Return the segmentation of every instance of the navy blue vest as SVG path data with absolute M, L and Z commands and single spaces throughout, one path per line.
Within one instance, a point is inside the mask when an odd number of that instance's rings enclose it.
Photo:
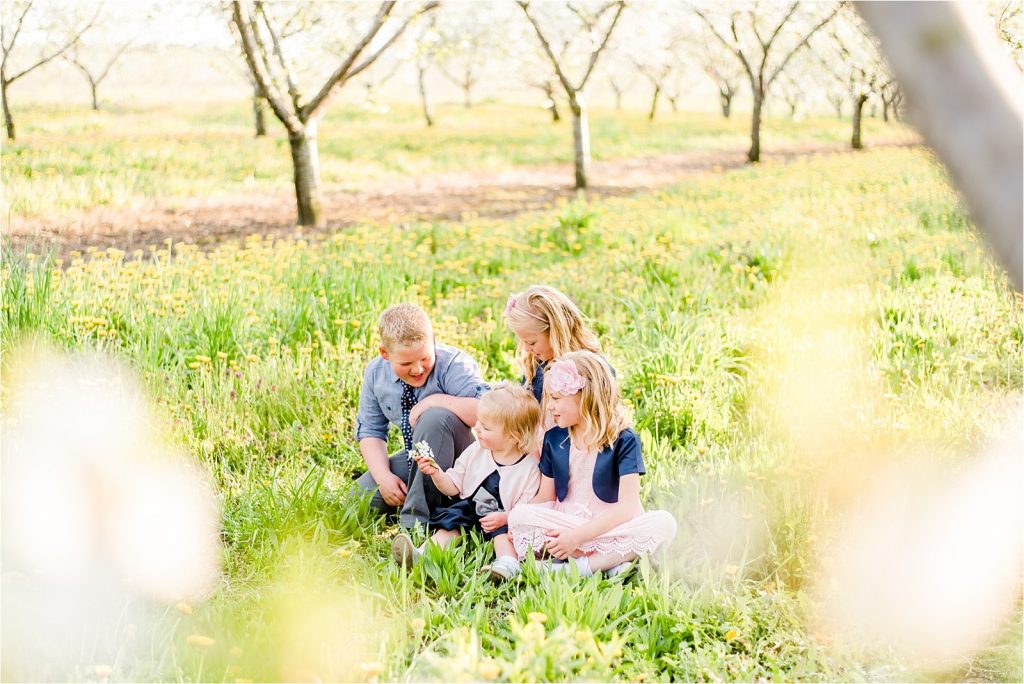
M 597 454 L 593 475 L 593 489 L 598 498 L 608 503 L 617 503 L 620 476 L 634 473 L 645 474 L 640 439 L 632 429 L 623 430 L 612 445 L 603 449 Z M 564 500 L 568 491 L 570 442 L 568 429 L 555 426 L 545 433 L 539 467 L 542 474 L 554 480 L 556 497 L 560 501 Z

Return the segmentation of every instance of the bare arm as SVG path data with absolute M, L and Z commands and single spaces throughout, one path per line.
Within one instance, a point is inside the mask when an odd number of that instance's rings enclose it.
M 414 426 L 420 416 L 426 409 L 434 407 L 444 408 L 451 411 L 467 425 L 471 427 L 475 425 L 477 420 L 477 407 L 480 399 L 469 397 L 459 397 L 442 394 L 433 394 L 419 401 L 410 411 L 410 424 Z
M 451 477 L 445 472 L 441 471 L 433 459 L 417 456 L 416 461 L 417 465 L 422 473 L 431 477 L 433 482 L 439 491 L 447 496 L 454 496 L 461 495 L 460 489 L 455 484 Z
M 541 474 L 541 483 L 537 493 L 530 502 L 535 504 L 549 502 L 555 500 L 555 488 L 554 479 Z

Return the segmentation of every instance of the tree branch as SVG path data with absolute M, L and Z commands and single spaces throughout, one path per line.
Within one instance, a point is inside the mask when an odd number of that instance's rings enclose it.
M 360 55 L 367 47 L 386 22 L 396 3 L 396 0 L 388 0 L 382 2 L 373 23 L 367 32 L 338 67 L 327 79 L 319 91 L 301 111 L 300 116 L 303 120 L 307 120 L 323 106 L 335 85 L 346 80 L 350 77 L 350 70 Z
M 257 14 L 262 20 L 271 39 L 274 54 L 279 62 L 284 73 L 288 92 L 291 99 L 295 112 L 301 111 L 301 95 L 295 77 L 294 69 L 284 52 L 279 36 L 273 25 L 273 21 L 265 2 L 257 0 L 255 7 Z
M 12 83 L 23 76 L 39 67 L 44 65 L 64 54 L 81 40 L 82 35 L 90 29 L 95 23 L 101 12 L 103 7 L 101 2 L 96 11 L 90 20 L 73 34 L 70 40 L 61 48 L 49 55 L 41 58 L 35 63 L 7 79 L 7 84 Z
M 585 73 L 580 83 L 580 90 L 584 87 L 586 83 L 593 71 L 601 52 L 605 49 L 610 39 L 612 33 L 625 8 L 625 2 L 621 0 L 617 4 L 617 10 L 607 31 L 601 43 L 596 50 L 592 52 L 589 64 Z M 599 13 L 598 17 L 612 4 L 610 3 Z
M 820 29 L 829 23 L 836 15 L 839 10 L 839 6 L 836 6 L 832 12 L 810 30 L 785 58 L 774 71 L 765 86 L 766 90 L 785 67 L 795 54 L 808 45 L 811 37 Z
M 270 76 L 265 69 L 264 64 L 258 57 L 265 59 L 265 55 L 257 55 L 258 48 L 253 33 L 253 26 L 247 10 L 242 4 L 242 0 L 233 0 L 232 5 L 233 20 L 238 31 L 244 56 L 257 86 L 262 95 L 267 101 L 278 118 L 290 133 L 300 133 L 303 128 L 303 124 L 296 114 L 289 110 L 284 100 L 273 84 Z
M 717 29 L 707 16 L 697 7 L 691 6 L 692 11 L 700 18 L 702 19 L 712 33 L 721 44 L 741 61 L 743 67 L 747 73 L 753 87 L 755 85 L 756 79 L 751 66 L 739 46 L 738 38 L 735 21 L 735 13 L 732 17 L 731 27 L 733 35 L 736 40 L 736 45 L 729 42 Z
M 534 17 L 530 14 L 528 1 L 520 0 L 518 3 L 534 28 L 543 48 L 555 70 L 557 76 L 563 87 L 568 95 L 572 96 L 578 89 L 573 86 L 564 72 L 548 41 Z
M 439 2 L 433 1 L 427 3 L 417 12 L 408 18 L 399 28 L 374 54 L 367 58 L 357 66 L 353 67 L 347 78 L 351 78 L 363 71 L 368 67 L 387 49 L 402 35 L 407 28 L 415 19 L 439 6 Z

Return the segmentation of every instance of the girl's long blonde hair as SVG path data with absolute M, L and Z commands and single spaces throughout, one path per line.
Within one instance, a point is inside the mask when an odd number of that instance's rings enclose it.
M 613 444 L 621 432 L 630 426 L 630 420 L 626 408 L 622 402 L 618 384 L 607 362 L 599 355 L 589 351 L 568 352 L 557 360 L 561 362 L 571 362 L 586 382 L 580 392 L 580 423 L 570 428 L 570 439 L 580 447 L 601 449 Z M 545 394 L 550 391 L 547 373 L 545 379 Z
M 554 359 L 560 359 L 569 352 L 585 350 L 600 355 L 602 350 L 596 334 L 588 328 L 582 312 L 567 295 L 550 286 L 537 285 L 511 295 L 505 311 L 510 328 L 537 333 L 548 333 Z M 526 350 L 520 339 L 517 344 L 516 358 L 523 369 L 527 384 L 533 381 L 536 363 L 532 354 Z

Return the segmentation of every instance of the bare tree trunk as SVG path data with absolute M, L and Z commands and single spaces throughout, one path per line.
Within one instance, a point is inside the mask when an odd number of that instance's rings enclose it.
M 15 130 L 15 126 L 11 112 L 9 108 L 7 92 L 9 83 L 5 80 L 0 80 L 0 98 L 2 98 L 2 106 L 7 139 L 13 141 L 16 139 Z
M 545 83 L 544 90 L 550 104 L 549 109 L 552 115 L 553 122 L 559 122 L 561 119 L 560 113 L 557 106 L 553 85 L 550 83 Z
M 432 127 L 434 124 L 432 113 L 432 109 L 426 86 L 426 66 L 421 63 L 418 67 L 418 82 L 424 117 L 428 127 Z
M 655 117 L 658 99 L 661 91 L 660 84 L 655 84 L 651 105 L 648 117 L 649 121 L 653 121 Z
M 262 137 L 266 135 L 265 110 L 265 101 L 257 86 L 254 82 L 253 87 L 253 94 L 252 101 L 255 124 L 255 137 Z
M 472 86 L 464 84 L 463 86 L 464 104 L 464 109 L 471 109 L 473 105 L 472 98 Z
M 764 95 L 759 88 L 754 88 L 754 96 L 751 131 L 751 147 L 748 153 L 748 161 L 753 162 L 759 162 L 760 158 L 760 134 L 762 111 Z
M 1024 279 L 1024 206 L 1021 189 L 1024 184 L 1024 161 L 1022 157 L 1024 121 L 1019 97 L 1011 94 L 1020 91 L 1020 73 L 992 39 L 981 11 L 968 3 L 940 3 L 858 2 L 857 9 L 872 28 L 906 98 L 912 120 L 948 170 L 969 208 L 973 219 L 1003 265 L 1016 292 L 1022 292 Z
M 673 113 L 678 113 L 678 96 L 667 96 Z
M 317 121 L 313 119 L 307 123 L 302 133 L 289 133 L 289 140 L 294 172 L 294 182 L 297 201 L 298 225 L 319 227 L 325 224 L 320 193 L 320 178 L 317 141 Z
M 615 107 L 616 111 L 621 111 L 622 107 L 622 89 L 617 86 L 613 81 L 609 80 L 609 84 L 613 91 L 615 98 Z
M 889 122 L 889 100 L 884 96 L 881 98 L 882 102 L 882 113 L 883 121 L 887 123 Z
M 588 183 L 587 176 L 590 158 L 589 128 L 586 103 L 581 94 L 573 93 L 569 103 L 573 114 L 573 125 L 575 160 L 575 186 L 577 190 L 586 190 Z
M 852 149 L 858 150 L 863 149 L 862 136 L 862 114 L 864 105 L 868 99 L 867 95 L 860 94 L 854 99 L 852 119 L 852 130 L 851 145 Z
M 97 83 L 90 78 L 90 82 L 92 103 L 92 111 L 98 111 L 100 110 L 97 92 Z
M 720 101 L 722 113 L 724 118 L 729 119 L 731 116 L 731 101 L 733 97 L 733 93 L 725 90 L 720 90 Z

